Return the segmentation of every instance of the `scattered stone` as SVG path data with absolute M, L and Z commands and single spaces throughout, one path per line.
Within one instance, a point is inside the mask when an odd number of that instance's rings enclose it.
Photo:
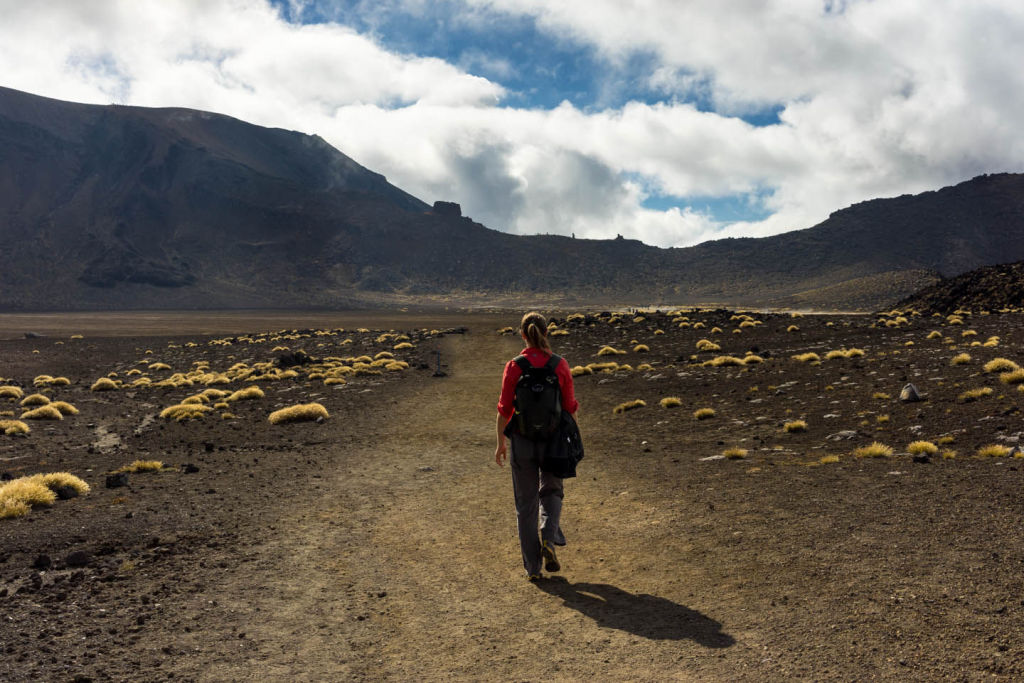
M 416 469 L 420 472 L 432 472 L 436 470 L 431 466 L 422 466 Z
M 54 489 L 55 494 L 59 500 L 66 500 L 77 497 L 79 495 L 77 489 L 71 486 L 61 486 Z
M 905 403 L 914 402 L 918 402 L 924 399 L 914 384 L 908 382 L 902 389 L 899 396 L 899 400 Z
M 190 474 L 199 472 L 200 468 L 196 465 L 192 463 L 185 463 L 182 467 L 182 472 Z
M 128 473 L 124 472 L 121 472 L 107 475 L 105 483 L 106 488 L 116 488 L 128 486 Z
M 925 453 L 917 454 L 912 456 L 913 462 L 918 463 L 927 464 L 931 462 L 930 454 Z
M 82 568 L 88 566 L 92 558 L 90 552 L 83 550 L 79 550 L 69 553 L 65 558 L 65 563 L 67 567 L 74 568 Z
M 844 430 L 825 436 L 826 440 L 833 441 L 847 440 L 855 438 L 860 434 L 854 430 Z
M 708 456 L 698 459 L 702 462 L 720 460 L 724 460 L 726 456 L 719 454 Z
M 41 570 L 45 570 L 49 568 L 52 564 L 52 560 L 48 555 L 44 554 L 40 554 L 34 559 L 32 566 L 35 569 Z

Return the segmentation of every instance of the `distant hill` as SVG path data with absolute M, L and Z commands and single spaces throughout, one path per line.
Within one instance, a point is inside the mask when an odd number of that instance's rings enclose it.
M 915 309 L 923 313 L 936 313 L 948 314 L 958 309 L 993 312 L 1008 309 L 1024 309 L 1024 261 L 980 268 L 936 283 L 898 302 L 895 307 Z
M 935 192 L 860 203 L 837 212 L 819 226 L 766 238 L 718 240 L 683 249 L 658 249 L 633 240 L 579 240 L 557 236 L 515 236 L 491 230 L 463 216 L 454 204 L 431 206 L 396 187 L 315 136 L 253 125 L 230 117 L 193 110 L 73 104 L 0 87 L 0 310 L 38 310 L 340 307 L 448 299 L 491 301 L 541 297 L 609 303 L 709 303 L 794 306 L 804 308 L 876 308 L 938 280 L 980 266 L 1024 258 L 1024 175 L 987 175 Z

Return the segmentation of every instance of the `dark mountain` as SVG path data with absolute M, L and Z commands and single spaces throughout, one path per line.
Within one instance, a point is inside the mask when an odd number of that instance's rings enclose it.
M 464 217 L 454 205 L 440 204 L 434 210 L 314 136 L 256 126 L 230 117 L 192 110 L 73 104 L 0 87 L 0 310 L 58 310 L 124 308 L 343 307 L 372 302 L 406 302 L 423 295 L 494 299 L 527 295 L 628 303 L 666 302 L 873 308 L 935 281 L 983 265 L 1024 258 L 1024 175 L 988 175 L 937 192 L 864 202 L 838 212 L 817 227 L 767 238 L 719 240 L 684 249 L 659 249 L 630 240 L 578 240 L 555 236 L 513 236 L 488 229 Z
M 949 314 L 959 309 L 994 312 L 1009 309 L 1024 309 L 1024 261 L 980 268 L 936 283 L 895 304 L 901 308 L 912 308 L 923 313 L 934 313 Z

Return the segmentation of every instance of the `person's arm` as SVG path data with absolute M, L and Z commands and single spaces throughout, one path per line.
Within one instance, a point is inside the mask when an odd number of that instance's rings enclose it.
M 510 419 L 498 412 L 496 421 L 497 443 L 497 447 L 495 453 L 495 462 L 500 466 L 504 466 L 504 461 L 507 460 L 507 451 L 504 431 Z

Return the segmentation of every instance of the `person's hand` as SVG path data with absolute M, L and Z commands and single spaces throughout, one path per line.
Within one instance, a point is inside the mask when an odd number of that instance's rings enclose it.
M 503 438 L 498 444 L 495 453 L 495 463 L 502 467 L 504 466 L 504 461 L 507 460 L 507 451 L 506 444 Z

